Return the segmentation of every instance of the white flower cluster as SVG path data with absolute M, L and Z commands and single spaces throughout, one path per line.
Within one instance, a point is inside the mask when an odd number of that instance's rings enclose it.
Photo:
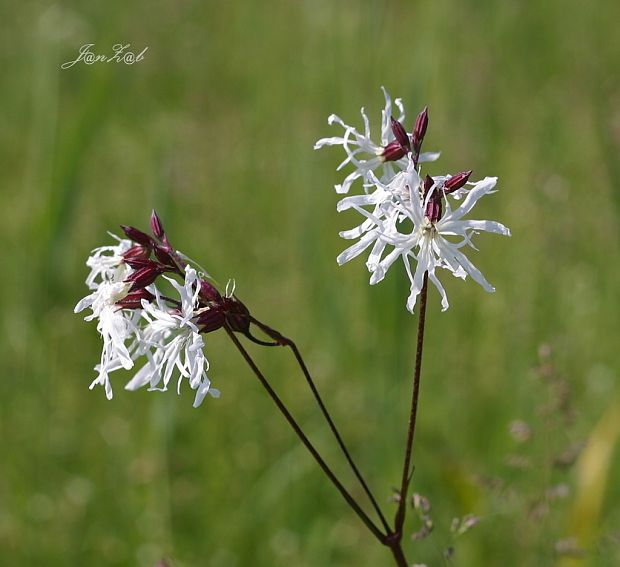
M 473 247 L 471 236 L 483 231 L 509 236 L 511 231 L 503 225 L 493 221 L 463 219 L 482 196 L 493 192 L 498 178 L 488 176 L 477 182 L 468 182 L 470 171 L 452 176 L 421 177 L 420 162 L 438 159 L 438 153 L 427 154 L 419 153 L 428 119 L 425 111 L 419 115 L 413 132 L 408 136 L 401 123 L 404 114 L 399 98 L 395 101 L 401 113 L 398 121 L 390 119 L 391 105 L 390 98 L 384 88 L 386 104 L 382 114 L 382 147 L 372 141 L 367 117 L 362 108 L 365 127 L 364 136 L 332 114 L 328 123 L 337 122 L 345 128 L 345 135 L 341 137 L 320 139 L 314 149 L 329 145 L 342 145 L 347 156 L 338 169 L 350 163 L 355 168 L 335 190 L 340 193 L 348 193 L 354 181 L 362 178 L 364 193 L 342 198 L 337 205 L 337 211 L 353 209 L 364 218 L 358 226 L 339 234 L 343 238 L 357 241 L 338 256 L 337 261 L 341 265 L 370 249 L 366 265 L 371 274 L 370 284 L 376 284 L 384 278 L 389 267 L 400 257 L 403 261 L 410 283 L 410 292 L 406 307 L 412 312 L 422 288 L 425 274 L 440 292 L 443 311 L 449 306 L 445 290 L 437 276 L 436 270 L 441 267 L 457 278 L 465 279 L 469 275 L 488 292 L 495 290 L 461 250 L 465 246 Z M 395 144 L 401 149 L 402 156 L 393 150 Z M 380 177 L 374 172 L 381 168 Z
M 373 172 L 381 170 L 380 180 L 384 182 L 391 180 L 398 171 L 406 168 L 407 160 L 404 156 L 395 160 L 386 159 L 386 152 L 395 141 L 395 137 L 391 127 L 392 111 L 392 103 L 391 98 L 385 88 L 381 86 L 385 99 L 385 105 L 381 115 L 381 145 L 376 144 L 371 137 L 369 120 L 363 106 L 360 111 L 364 125 L 364 134 L 359 133 L 356 128 L 345 123 L 341 118 L 334 114 L 330 115 L 328 119 L 328 125 L 338 124 L 345 130 L 342 137 L 332 137 L 319 139 L 314 146 L 315 150 L 325 146 L 342 145 L 347 155 L 337 168 L 338 171 L 350 163 L 354 166 L 355 170 L 345 178 L 342 184 L 335 184 L 336 192 L 343 194 L 348 192 L 355 181 L 360 178 L 366 183 L 373 181 Z M 405 119 L 405 113 L 401 99 L 397 98 L 393 101 L 399 112 L 397 120 L 401 124 Z M 436 161 L 440 154 L 436 152 L 421 153 L 418 162 Z
M 204 341 L 194 320 L 198 303 L 200 281 L 195 270 L 188 265 L 185 269 L 185 279 L 183 286 L 173 279 L 165 276 L 178 295 L 174 308 L 170 307 L 154 283 L 146 287 L 144 293 L 154 298 L 151 302 L 144 298 L 131 308 L 125 308 L 122 302 L 130 296 L 132 283 L 125 280 L 134 272 L 122 256 L 134 245 L 131 241 L 115 237 L 118 241 L 117 245 L 100 247 L 93 251 L 86 262 L 91 271 L 85 282 L 92 293 L 79 301 L 74 310 L 76 313 L 88 308 L 92 311 L 84 320 L 97 320 L 97 329 L 104 340 L 100 363 L 95 368 L 97 375 L 90 387 L 97 385 L 104 386 L 107 398 L 111 399 L 113 395 L 109 374 L 121 368 L 132 369 L 139 358 L 144 358 L 145 362 L 125 387 L 129 390 L 135 390 L 148 384 L 150 390 L 166 391 L 174 372 L 178 371 L 177 389 L 179 393 L 183 379 L 187 379 L 191 388 L 196 391 L 193 407 L 199 407 L 207 393 L 215 397 L 219 397 L 219 391 L 213 388 L 207 375 L 208 362 L 204 354 Z

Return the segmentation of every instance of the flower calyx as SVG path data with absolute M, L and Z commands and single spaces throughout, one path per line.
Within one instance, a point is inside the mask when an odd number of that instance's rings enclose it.
M 402 158 L 411 151 L 411 143 L 408 135 L 403 125 L 393 117 L 390 117 L 391 129 L 395 139 L 386 145 L 383 149 L 381 156 L 384 161 L 396 161 Z
M 428 118 L 428 107 L 425 106 L 423 110 L 418 115 L 415 122 L 412 133 L 412 146 L 416 156 L 419 157 L 422 145 L 428 126 L 429 119 Z M 417 159 L 415 159 L 416 163 Z

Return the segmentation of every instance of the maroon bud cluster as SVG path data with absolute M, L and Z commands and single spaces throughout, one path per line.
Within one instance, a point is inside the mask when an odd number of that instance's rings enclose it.
M 134 270 L 124 281 L 131 284 L 130 292 L 115 304 L 126 309 L 138 309 L 142 307 L 142 301 L 152 301 L 155 297 L 146 288 L 155 282 L 161 274 L 170 273 L 183 277 L 186 263 L 170 244 L 159 216 L 153 210 L 150 220 L 151 236 L 134 227 L 121 225 L 123 233 L 136 244 L 123 253 L 123 261 Z M 240 332 L 251 338 L 250 327 L 252 318 L 246 306 L 234 296 L 230 297 L 223 296 L 216 287 L 204 279 L 200 279 L 199 301 L 194 320 L 202 333 L 209 333 L 225 327 L 235 332 Z M 398 122 L 392 121 L 402 129 L 398 131 L 399 140 L 394 143 L 409 142 L 406 132 Z M 168 301 L 178 308 L 178 304 L 173 299 L 164 298 Z
M 146 288 L 153 283 L 162 274 L 167 272 L 183 275 L 183 262 L 176 254 L 167 239 L 160 219 L 156 212 L 152 211 L 150 222 L 152 236 L 132 226 L 120 225 L 127 238 L 136 243 L 123 254 L 123 262 L 132 268 L 132 272 L 124 281 L 131 284 L 130 291 L 126 297 L 116 303 L 120 307 L 130 309 L 140 309 L 142 300 L 152 301 L 154 297 Z
M 417 163 L 421 149 L 423 140 L 428 126 L 428 109 L 426 106 L 417 117 L 410 137 L 401 123 L 391 117 L 391 128 L 395 139 L 384 147 L 381 156 L 384 161 L 396 161 L 402 158 L 412 151 L 414 153 L 413 160 Z
M 444 184 L 442 190 L 435 190 L 429 199 L 426 206 L 425 215 L 432 223 L 439 221 L 443 213 L 442 200 L 445 195 L 452 193 L 461 188 L 466 184 L 473 170 L 469 171 L 461 172 L 450 177 Z M 426 201 L 428 193 L 434 185 L 434 179 L 428 175 L 424 178 L 423 187 L 423 199 Z
M 203 280 L 201 283 L 201 290 L 199 294 L 201 306 L 197 313 L 196 323 L 202 333 L 207 333 L 215 331 L 225 326 L 230 330 L 248 335 L 251 321 L 251 317 L 249 311 L 245 305 L 235 297 L 222 297 L 215 288 Z M 205 295 L 213 299 L 206 300 Z

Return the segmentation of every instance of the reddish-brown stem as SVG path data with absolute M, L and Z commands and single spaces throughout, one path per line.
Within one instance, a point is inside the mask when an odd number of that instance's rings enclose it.
M 310 441 L 277 394 L 273 389 L 252 358 L 237 338 L 232 330 L 225 326 L 225 328 L 230 338 L 271 398 L 297 435 L 306 448 L 314 458 L 320 467 L 337 489 L 345 500 L 375 537 L 384 545 L 387 537 L 373 522 L 337 478 Z
M 383 526 L 386 532 L 390 532 L 390 527 L 376 499 L 359 469 L 355 463 L 340 434 L 329 412 L 326 407 L 311 375 L 299 350 L 295 343 L 290 339 L 263 323 L 252 317 L 251 320 L 255 324 L 271 337 L 277 340 L 278 344 L 289 347 L 293 353 L 298 364 L 314 397 L 338 444 L 342 452 L 380 519 Z
M 395 560 L 398 567 L 409 567 L 405 556 L 400 543 L 400 539 L 394 541 L 394 543 L 389 546 L 391 550 Z
M 420 386 L 420 381 L 423 347 L 427 298 L 428 273 L 425 271 L 422 289 L 420 295 L 420 301 L 415 369 L 414 373 L 411 406 L 409 418 L 408 430 L 402 476 L 398 507 L 395 519 L 395 527 L 394 531 L 400 541 L 402 537 L 402 530 L 406 514 L 407 496 L 409 486 L 412 474 L 411 465 L 412 450 L 415 432 Z

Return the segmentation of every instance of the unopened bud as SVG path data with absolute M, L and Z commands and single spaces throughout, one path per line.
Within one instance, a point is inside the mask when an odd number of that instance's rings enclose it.
M 250 313 L 246 306 L 241 302 L 234 298 L 227 298 L 224 300 L 225 308 L 226 321 L 231 330 L 245 334 L 249 331 L 250 321 Z
M 385 146 L 381 155 L 384 161 L 396 161 L 400 159 L 406 155 L 409 149 L 403 147 L 398 140 L 394 140 Z
M 216 288 L 205 280 L 200 280 L 200 291 L 199 293 L 200 297 L 207 301 L 212 302 L 220 302 L 222 298 L 221 295 Z
M 127 263 L 132 260 L 139 260 L 137 259 L 145 260 L 149 258 L 150 252 L 148 248 L 141 245 L 134 245 L 126 251 L 122 255 L 124 259 Z
M 413 130 L 412 137 L 413 148 L 419 153 L 428 125 L 428 107 L 425 107 L 421 113 L 417 116 Z
M 166 251 L 171 252 L 173 251 L 173 248 L 170 243 L 166 235 L 164 234 L 162 238 L 162 246 Z
M 130 258 L 125 260 L 125 263 L 135 270 L 140 270 L 138 269 L 150 267 L 154 264 L 153 261 L 147 258 Z
M 116 302 L 117 306 L 128 309 L 137 309 L 141 307 L 142 300 L 152 301 L 154 299 L 154 295 L 147 290 L 143 288 L 133 291 L 129 292 L 124 298 Z
M 433 223 L 434 223 L 440 220 L 442 215 L 442 205 L 441 196 L 436 197 L 434 194 L 429 200 L 428 204 L 427 204 L 425 216 Z
M 165 265 L 171 267 L 175 267 L 176 263 L 168 250 L 161 246 L 155 246 L 154 251 L 155 255 L 160 262 Z
M 133 283 L 132 290 L 136 290 L 140 288 L 143 288 L 153 283 L 157 278 L 164 271 L 163 267 L 152 262 L 151 265 L 140 268 L 128 276 L 124 281 Z
M 427 194 L 434 184 L 434 181 L 432 177 L 427 174 L 424 180 L 424 184 L 423 187 L 424 189 L 423 194 L 425 198 Z
M 125 225 L 120 225 L 123 231 L 129 239 L 137 243 L 148 247 L 152 247 L 152 238 L 145 233 L 134 227 L 129 226 Z
M 202 333 L 207 333 L 215 331 L 219 329 L 223 326 L 226 319 L 226 315 L 220 305 L 215 305 L 204 310 L 196 319 L 196 324 L 199 326 Z
M 150 222 L 151 229 L 153 233 L 156 237 L 160 239 L 164 236 L 165 232 L 163 226 L 159 217 L 154 209 L 152 211 Z
M 409 137 L 403 125 L 392 117 L 391 118 L 391 128 L 394 135 L 396 139 L 403 148 L 410 150 L 410 142 Z
M 472 170 L 468 170 L 470 171 L 461 172 L 451 177 L 445 182 L 444 186 L 444 190 L 447 194 L 455 191 L 463 187 L 467 182 L 469 178 L 472 173 Z

